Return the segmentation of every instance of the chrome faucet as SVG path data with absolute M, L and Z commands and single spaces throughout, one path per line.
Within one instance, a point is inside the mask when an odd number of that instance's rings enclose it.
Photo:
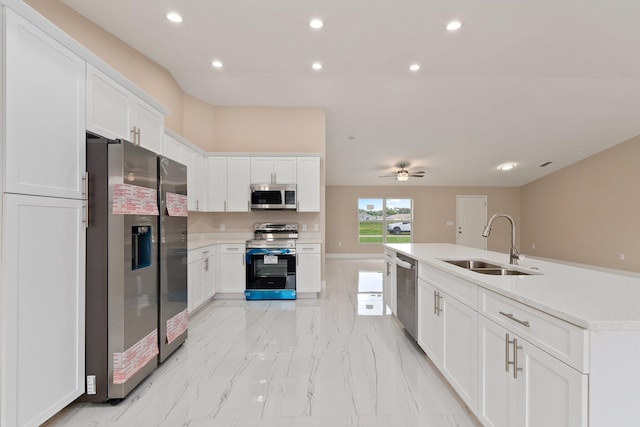
M 489 220 L 482 233 L 482 236 L 486 238 L 490 235 L 492 223 L 499 217 L 503 217 L 509 220 L 511 224 L 511 246 L 509 252 L 511 265 L 517 265 L 520 258 L 520 254 L 516 246 L 515 239 L 515 223 L 512 217 L 506 214 L 498 213 L 492 216 Z

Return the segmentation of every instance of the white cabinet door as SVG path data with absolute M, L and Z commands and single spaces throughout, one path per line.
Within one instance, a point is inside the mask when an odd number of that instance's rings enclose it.
M 205 259 L 203 288 L 204 300 L 207 301 L 214 296 L 215 292 L 215 282 L 216 276 L 215 272 L 216 262 L 216 257 L 213 251 L 213 247 L 209 250 L 211 251 Z
M 588 407 L 588 377 L 524 340 L 518 338 L 517 362 L 522 371 L 518 373 L 518 397 L 520 413 L 518 426 L 553 426 L 586 427 L 588 419 L 587 411 Z
M 320 244 L 297 244 L 296 247 L 296 292 L 321 292 L 321 251 Z
M 202 305 L 204 298 L 205 263 L 205 259 L 199 259 L 188 264 L 188 312 L 193 313 Z
M 293 157 L 278 157 L 273 159 L 273 166 L 274 182 L 278 184 L 297 184 L 297 159 Z
M 4 62 L 4 154 L 5 192 L 79 199 L 83 198 L 83 178 L 85 169 L 85 135 L 86 129 L 85 102 L 86 62 L 9 9 L 3 8 L 6 15 Z
M 229 157 L 227 160 L 227 211 L 232 212 L 249 212 L 250 192 L 250 157 Z
M 396 315 L 397 302 L 396 281 L 396 266 L 394 262 L 389 261 L 385 261 L 385 273 L 384 282 L 383 297 L 385 304 L 385 313 L 390 314 Z
M 296 172 L 297 161 L 295 157 L 251 157 L 251 183 L 254 184 L 295 184 L 297 179 Z
M 39 425 L 84 393 L 85 357 L 85 230 L 83 223 L 83 201 L 57 198 L 4 194 L 3 198 L 2 283 L 0 290 L 0 321 L 2 344 L 0 351 L 0 376 L 2 380 L 2 392 L 0 396 L 0 426 Z
M 182 157 L 187 168 L 187 192 L 188 210 L 193 211 L 203 211 L 205 207 L 204 201 L 202 195 L 202 188 L 204 176 L 203 171 L 203 167 L 204 157 L 199 153 L 187 147 L 183 147 Z
M 417 341 L 420 346 L 431 359 L 438 367 L 442 366 L 442 360 L 443 350 L 442 346 L 443 340 L 443 333 L 442 318 L 440 317 L 438 291 L 434 286 L 419 278 L 418 281 L 418 337 Z
M 241 244 L 230 244 L 226 245 L 220 245 L 218 253 L 220 253 L 220 280 L 217 284 L 216 291 L 226 293 L 243 293 L 246 287 L 245 246 Z
M 478 402 L 476 414 L 483 425 L 491 427 L 506 427 L 519 425 L 517 417 L 517 384 L 513 377 L 513 367 L 507 363 L 512 360 L 513 354 L 508 340 L 513 340 L 513 333 L 508 337 L 508 331 L 502 327 L 480 315 L 478 321 L 478 359 L 479 383 Z
M 250 163 L 251 165 L 250 179 L 252 184 L 268 184 L 273 183 L 273 157 L 251 157 Z
M 163 143 L 162 155 L 175 161 L 182 163 L 185 161 L 182 158 L 183 144 L 178 141 L 169 135 L 165 135 Z
M 227 157 L 209 157 L 206 159 L 207 163 L 208 183 L 207 201 L 208 211 L 213 212 L 222 212 L 226 211 L 227 203 Z
M 86 113 L 88 130 L 102 136 L 112 139 L 123 139 L 133 142 L 133 114 L 131 110 L 132 106 L 130 102 L 130 92 L 112 79 L 91 65 L 87 65 L 87 108 Z
M 87 105 L 86 114 L 87 130 L 111 139 L 124 139 L 140 145 L 156 153 L 161 153 L 162 149 L 164 133 L 164 115 L 103 73 L 91 65 L 87 65 L 87 77 L 86 81 L 87 93 L 86 99 Z
M 297 192 L 298 212 L 320 212 L 320 157 L 299 157 L 297 160 Z
M 479 345 L 479 387 L 477 413 L 479 419 L 484 425 L 496 427 L 503 426 L 554 426 L 585 427 L 587 423 L 588 376 L 579 372 L 523 339 L 483 316 L 479 316 L 478 323 Z
M 477 355 L 477 312 L 441 291 L 440 296 L 440 316 L 443 326 L 443 347 L 442 372 L 467 405 L 475 412 L 477 401 L 477 372 L 478 368 Z
M 156 153 L 162 153 L 162 145 L 164 133 L 164 115 L 148 104 L 131 94 L 133 121 L 137 134 L 137 141 L 141 146 L 150 150 Z

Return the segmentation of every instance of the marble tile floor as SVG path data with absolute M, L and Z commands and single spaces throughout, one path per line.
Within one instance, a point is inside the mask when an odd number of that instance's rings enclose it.
M 44 426 L 155 426 L 224 427 L 409 426 L 443 426 L 476 427 L 479 423 L 436 371 L 419 347 L 406 336 L 400 324 L 382 304 L 382 260 L 326 260 L 326 288 L 318 299 L 300 299 L 296 301 L 268 301 L 214 300 L 190 318 L 189 337 L 185 344 L 142 383 L 124 400 L 117 405 L 76 403 L 69 406 L 47 422 Z

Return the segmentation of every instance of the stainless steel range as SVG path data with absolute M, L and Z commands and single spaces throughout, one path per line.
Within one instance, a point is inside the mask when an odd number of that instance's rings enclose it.
M 247 300 L 284 299 L 296 299 L 296 240 L 298 236 L 298 224 L 263 223 L 254 225 L 254 239 L 246 242 L 246 286 L 245 295 Z

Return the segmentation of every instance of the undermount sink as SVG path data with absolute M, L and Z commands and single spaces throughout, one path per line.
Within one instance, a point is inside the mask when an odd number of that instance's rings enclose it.
M 511 268 L 510 268 L 480 260 L 441 260 L 443 261 L 456 266 L 478 273 L 490 275 L 530 275 L 535 274 Z
M 489 262 L 478 260 L 442 260 L 445 262 L 467 269 L 479 269 L 490 268 L 495 269 L 502 268 L 500 265 L 488 263 Z

